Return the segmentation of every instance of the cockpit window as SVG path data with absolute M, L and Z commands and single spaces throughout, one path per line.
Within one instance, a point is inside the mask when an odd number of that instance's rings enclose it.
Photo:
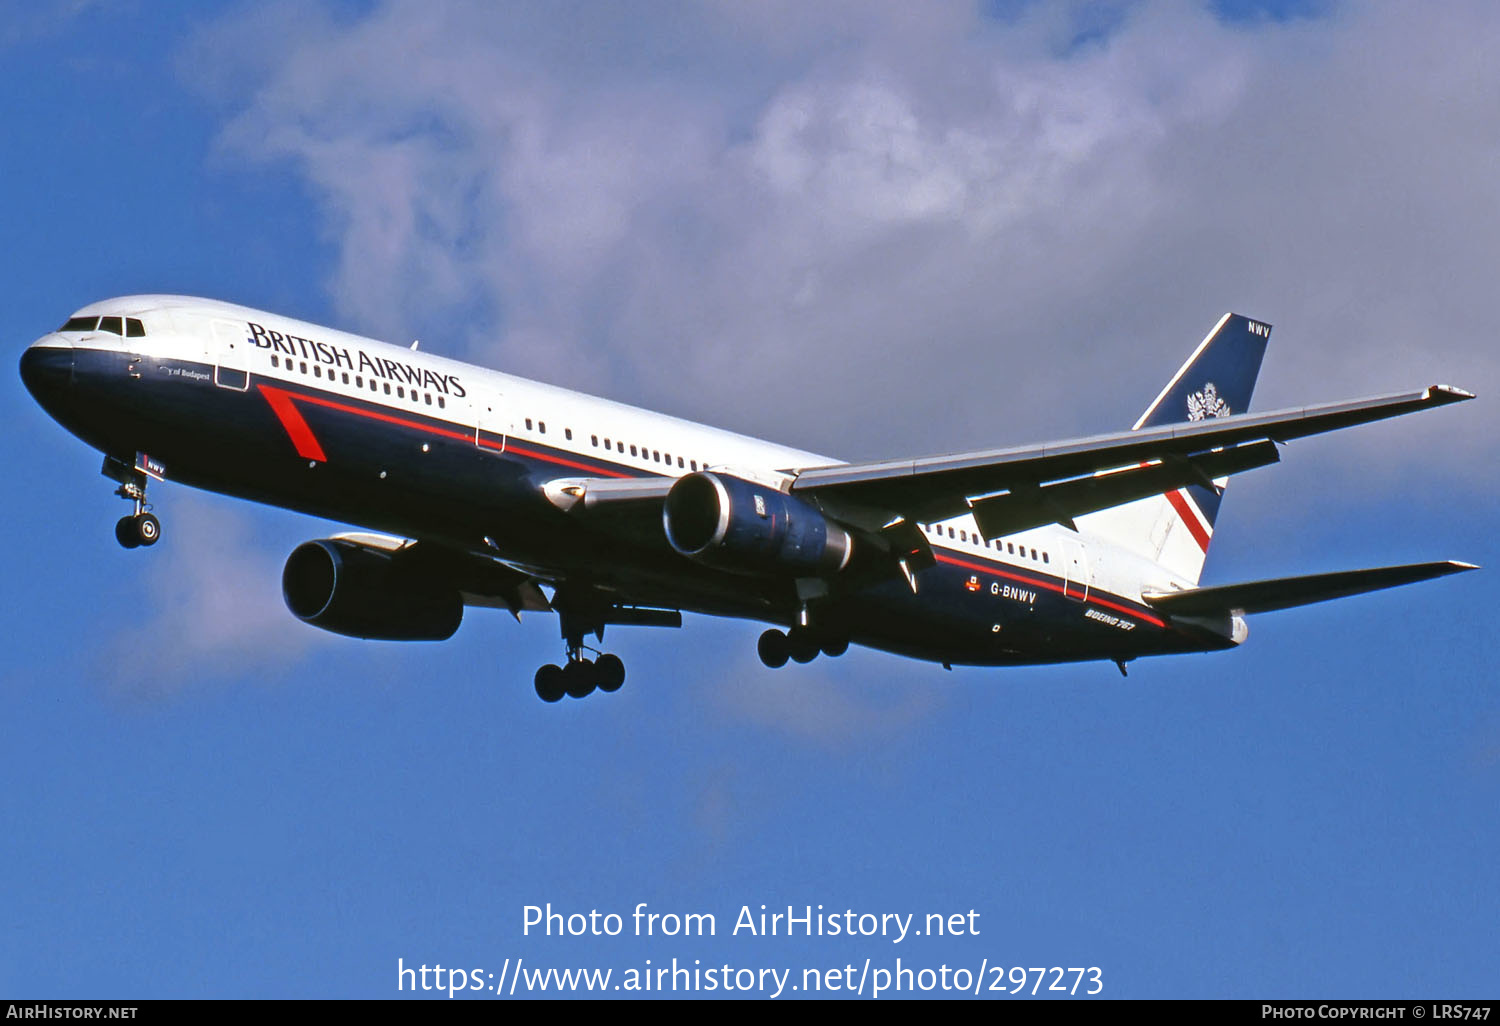
M 146 337 L 146 332 L 143 321 L 138 318 L 106 317 L 90 316 L 86 317 L 76 316 L 69 319 L 58 330 L 62 332 L 89 332 L 99 330 L 133 338 Z

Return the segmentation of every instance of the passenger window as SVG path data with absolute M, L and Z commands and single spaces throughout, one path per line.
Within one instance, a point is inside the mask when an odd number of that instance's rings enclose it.
M 391 395 L 391 386 L 387 381 L 384 385 L 384 395 Z
M 346 372 L 341 374 L 341 379 L 342 383 L 346 385 L 349 384 L 349 376 Z
M 1044 563 L 1050 563 L 1049 554 L 1044 550 L 1042 554 L 1042 559 Z
M 314 367 L 314 376 L 320 378 L 322 375 L 321 371 L 321 367 L 315 364 Z
M 691 470 L 695 472 L 698 470 L 698 464 L 696 460 L 691 460 L 690 463 Z
M 1033 548 L 1030 552 L 1031 559 L 1037 559 L 1037 551 Z
M 433 396 L 429 393 L 424 393 L 424 398 L 425 404 L 431 406 L 433 402 Z
M 300 362 L 300 373 L 305 375 L 307 372 L 307 365 L 305 361 Z
M 405 398 L 404 386 L 398 385 L 396 390 L 397 398 Z
M 633 458 L 637 455 L 637 446 L 633 444 L 630 447 L 630 453 Z
M 440 395 L 437 399 L 438 404 L 439 408 L 445 408 L 445 398 Z
M 528 431 L 533 429 L 533 420 L 529 417 L 525 419 L 525 426 Z
M 573 435 L 571 429 L 572 428 L 565 428 L 565 440 L 572 440 Z
M 683 458 L 679 456 L 677 459 L 677 465 L 680 469 L 684 467 L 684 463 Z
M 955 530 L 951 526 L 947 528 L 947 534 L 950 539 L 955 538 Z
M 591 435 L 591 444 L 595 447 L 599 447 L 599 439 L 597 435 Z
M 653 458 L 656 462 L 661 462 L 661 456 L 659 451 L 653 450 L 652 454 Z
M 1015 551 L 1014 544 L 1012 543 L 1007 543 L 1008 554 L 1014 555 Z
M 109 332 L 118 335 L 123 335 L 122 319 L 117 316 L 113 317 L 102 317 L 99 330 Z
M 363 386 L 362 376 L 357 375 L 355 379 L 355 384 L 357 388 L 362 388 Z
M 144 337 L 146 333 L 142 321 L 136 318 L 127 318 L 125 323 L 126 325 L 126 337 Z
M 538 424 L 538 429 L 539 433 L 545 433 L 546 431 L 545 422 L 539 421 Z
M 968 542 L 968 537 L 966 530 L 960 530 L 959 535 L 959 540 L 963 542 Z
M 272 364 L 273 368 L 279 368 L 279 359 L 276 354 L 272 354 L 270 359 Z

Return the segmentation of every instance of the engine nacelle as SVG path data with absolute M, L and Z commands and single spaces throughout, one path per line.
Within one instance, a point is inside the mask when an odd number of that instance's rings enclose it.
M 779 490 L 720 473 L 698 472 L 679 479 L 669 491 L 662 513 L 667 540 L 677 552 L 704 564 L 741 573 L 768 575 L 815 576 L 834 574 L 848 565 L 853 549 L 853 538 L 811 505 Z
M 462 619 L 463 603 L 458 591 L 409 558 L 339 539 L 307 541 L 292 552 L 283 570 L 283 597 L 290 611 L 302 621 L 328 631 L 357 638 L 398 641 L 444 641 L 455 633 Z

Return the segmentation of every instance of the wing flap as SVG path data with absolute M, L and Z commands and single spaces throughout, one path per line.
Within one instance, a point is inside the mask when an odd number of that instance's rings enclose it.
M 1229 613 L 1244 614 L 1274 611 L 1412 583 L 1476 569 L 1477 565 L 1456 561 L 1433 562 L 1282 578 L 1174 592 L 1144 594 L 1143 600 L 1157 611 L 1178 616 L 1208 616 Z
M 1056 522 L 1076 530 L 1072 518 L 1196 484 L 1214 487 L 1213 480 L 1279 461 L 1275 442 L 1262 441 L 1187 457 L 1175 457 L 1157 463 L 1034 487 L 1017 487 L 1003 495 L 973 501 L 972 512 L 982 534 L 987 540 Z

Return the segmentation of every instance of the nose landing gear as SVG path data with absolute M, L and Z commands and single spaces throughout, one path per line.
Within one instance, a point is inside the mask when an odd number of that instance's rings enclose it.
M 115 535 L 118 542 L 127 549 L 132 549 L 137 547 L 154 545 L 160 538 L 160 524 L 158 518 L 150 512 L 143 512 L 123 517 L 118 520 L 115 527 Z
M 133 513 L 118 520 L 115 526 L 115 536 L 120 545 L 128 549 L 154 545 L 161 537 L 160 520 L 151 511 L 146 496 L 148 473 L 112 457 L 106 457 L 101 473 L 119 483 L 115 494 L 133 503 Z M 152 467 L 152 462 L 142 454 L 137 463 Z

